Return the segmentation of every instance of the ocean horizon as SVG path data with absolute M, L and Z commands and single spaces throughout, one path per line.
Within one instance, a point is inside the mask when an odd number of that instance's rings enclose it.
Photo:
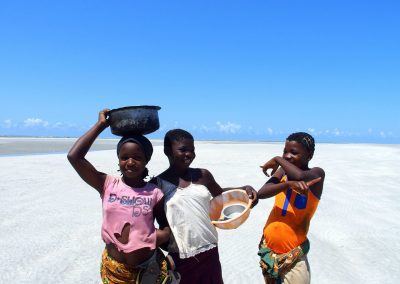
M 14 156 L 27 155 L 50 154 L 58 154 L 67 153 L 74 143 L 79 137 L 53 137 L 31 136 L 0 136 L 0 156 Z M 280 144 L 284 141 L 272 141 L 250 140 L 195 140 L 195 143 L 226 144 Z M 113 138 L 98 138 L 94 143 L 90 150 L 90 151 L 113 150 L 115 149 L 120 137 Z M 381 143 L 373 143 L 367 142 L 363 143 L 349 142 L 317 142 L 317 144 L 333 144 L 344 145 L 348 144 L 353 145 L 370 145 L 390 147 L 392 146 L 396 147 L 400 147 L 400 144 L 388 143 L 389 144 Z M 153 144 L 153 146 L 158 146 L 163 145 L 163 139 L 155 139 L 149 138 Z

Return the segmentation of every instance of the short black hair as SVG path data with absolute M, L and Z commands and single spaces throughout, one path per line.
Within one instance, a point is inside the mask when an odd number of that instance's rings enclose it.
M 305 132 L 297 132 L 290 134 L 286 139 L 286 141 L 295 141 L 303 145 L 310 154 L 313 155 L 315 150 L 315 141 L 313 137 L 309 134 Z
M 171 129 L 173 130 L 169 130 L 165 135 L 164 140 L 164 148 L 171 148 L 172 142 L 175 141 L 181 141 L 185 139 L 187 139 L 194 140 L 193 136 L 187 131 L 182 129 Z
M 121 150 L 122 145 L 128 142 L 132 142 L 138 144 L 142 150 L 145 156 L 147 162 L 149 162 L 151 158 L 153 152 L 153 148 L 151 143 L 148 138 L 142 135 L 136 134 L 138 135 L 133 134 L 128 136 L 123 136 L 120 140 L 117 145 L 117 156 L 119 156 L 120 148 Z
M 142 135 L 138 134 L 132 134 L 128 136 L 123 136 L 119 141 L 117 145 L 117 156 L 119 157 L 120 150 L 123 144 L 130 142 L 138 144 L 142 150 L 145 156 L 146 160 L 146 162 L 149 162 L 153 153 L 153 147 L 149 139 L 146 137 Z M 149 175 L 149 171 L 147 167 L 145 167 L 145 168 L 142 175 L 142 179 L 144 179 Z

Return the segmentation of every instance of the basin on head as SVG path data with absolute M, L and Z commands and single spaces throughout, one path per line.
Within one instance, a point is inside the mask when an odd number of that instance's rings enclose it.
M 108 119 L 110 123 L 111 132 L 115 135 L 121 136 L 125 136 L 133 134 L 139 134 L 143 135 L 151 133 L 159 129 L 160 124 L 159 123 L 158 110 L 162 109 L 158 106 L 154 106 L 145 105 L 141 106 L 129 106 L 110 110 Z

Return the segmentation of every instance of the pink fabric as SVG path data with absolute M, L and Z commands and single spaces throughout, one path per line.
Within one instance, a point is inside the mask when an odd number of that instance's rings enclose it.
M 153 208 L 159 202 L 163 196 L 162 191 L 153 184 L 148 183 L 142 188 L 133 188 L 125 184 L 120 177 L 115 177 L 107 175 L 103 190 L 102 198 L 103 210 L 102 239 L 106 244 L 113 243 L 121 252 L 128 253 L 143 248 L 147 247 L 154 250 L 156 246 L 156 233 L 154 223 Z M 123 229 L 126 223 L 130 225 L 129 239 L 128 243 L 124 244 L 118 241 L 115 234 L 121 235 Z

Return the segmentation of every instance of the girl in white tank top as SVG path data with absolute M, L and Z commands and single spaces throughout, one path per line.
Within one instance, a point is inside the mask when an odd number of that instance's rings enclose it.
M 172 233 L 168 249 L 176 264 L 176 269 L 181 275 L 181 284 L 190 283 L 223 283 L 222 274 L 217 245 L 218 241 L 217 231 L 211 222 L 209 215 L 210 200 L 224 192 L 212 175 L 207 169 L 189 168 L 196 155 L 193 136 L 187 131 L 180 129 L 175 129 L 167 132 L 164 139 L 164 152 L 169 160 L 169 168 L 159 175 L 154 181 L 163 192 L 165 197 L 165 211 Z M 246 190 L 256 202 L 256 191 L 250 186 L 238 187 Z

